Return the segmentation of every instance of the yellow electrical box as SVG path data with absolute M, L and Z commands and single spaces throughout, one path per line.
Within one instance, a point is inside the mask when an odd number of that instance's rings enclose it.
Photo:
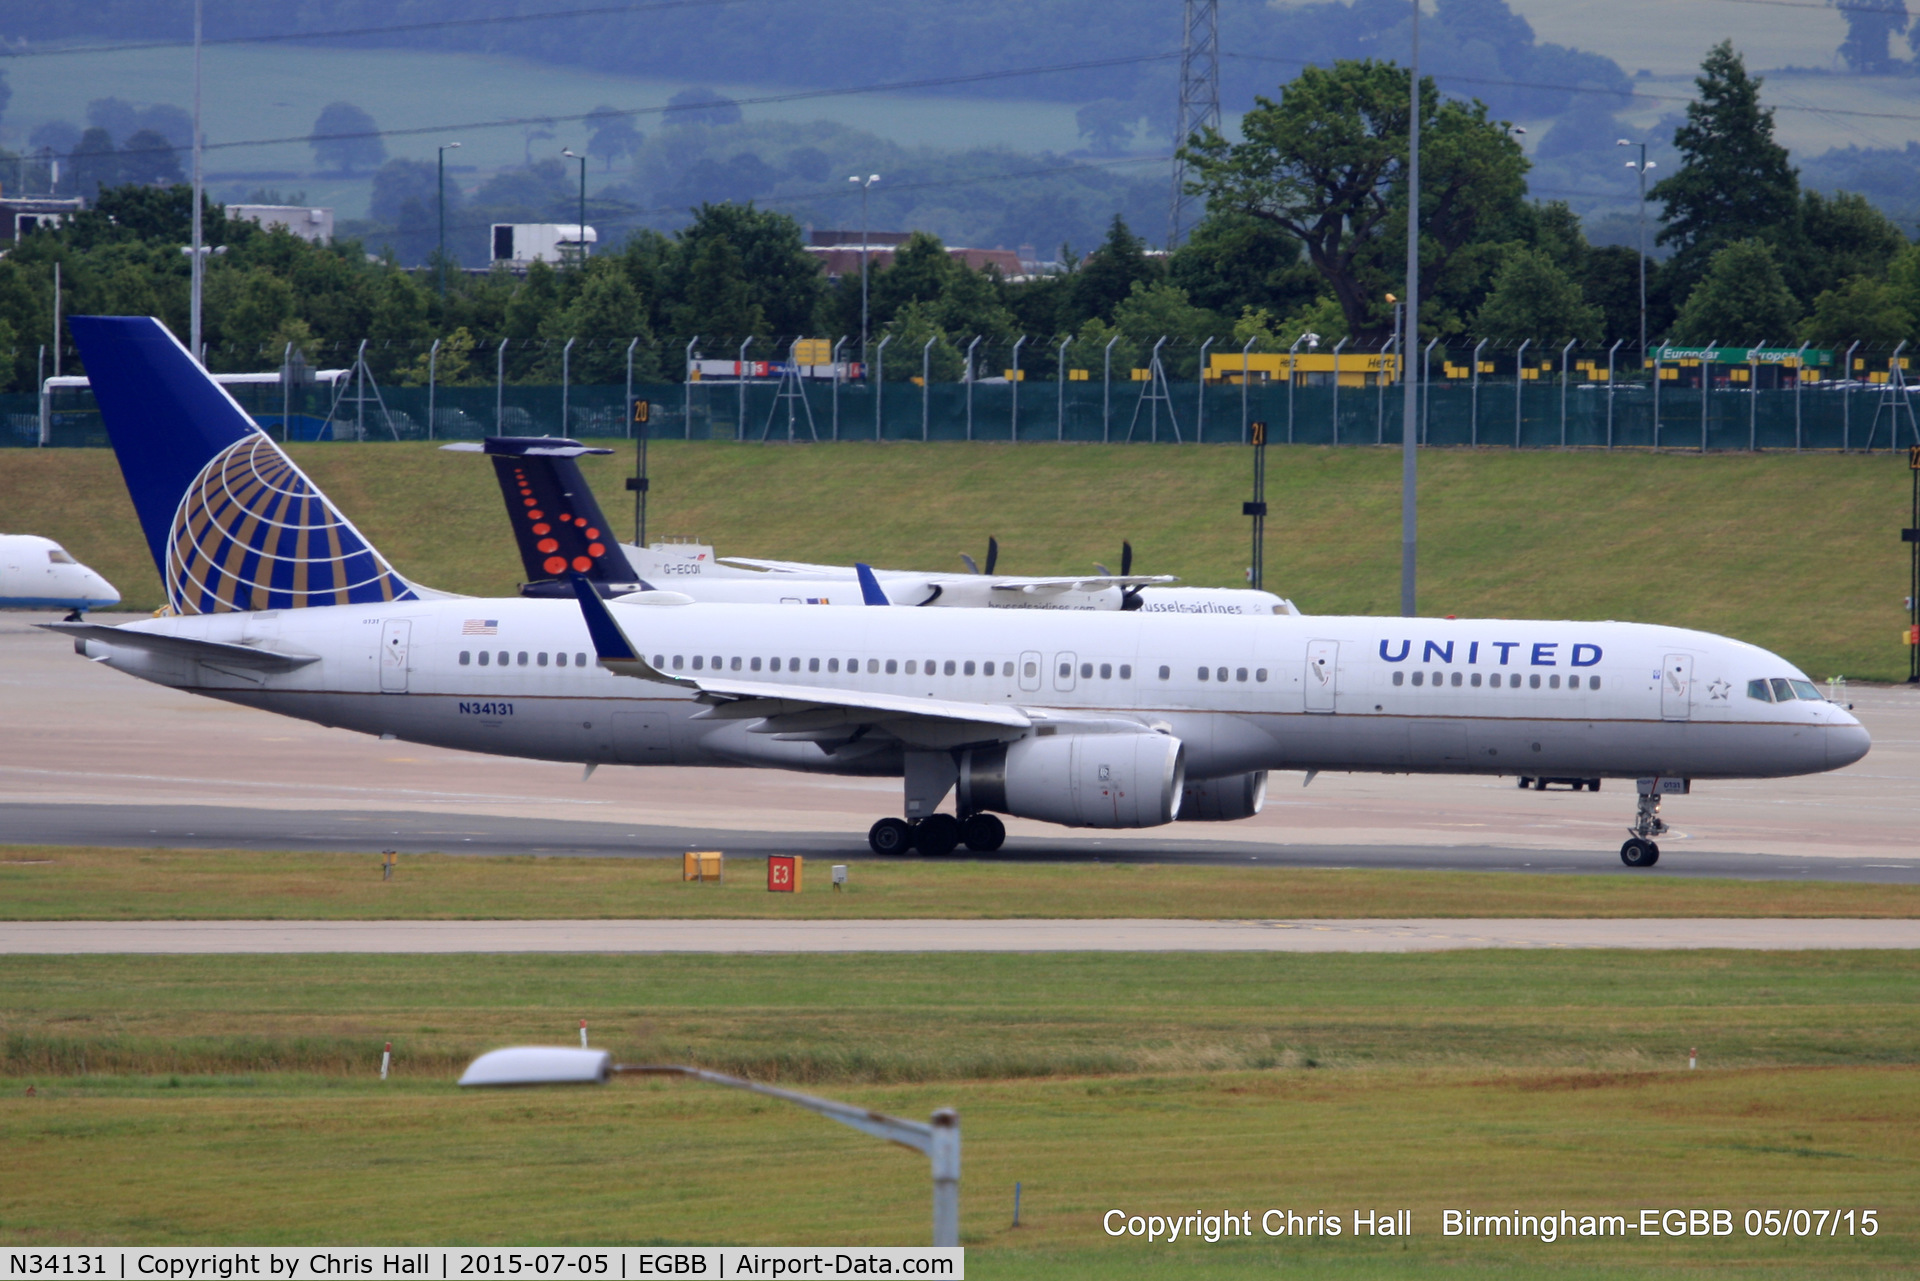
M 1004 371 L 1006 379 L 1010 382 L 1014 382 L 1025 381 L 1026 370 L 1009 370 Z
M 1068 369 L 1068 381 L 1089 381 L 1089 371 L 1085 369 Z
M 683 882 L 706 881 L 722 882 L 724 878 L 724 853 L 717 851 L 686 852 L 683 856 Z
M 1135 368 L 1131 370 L 1131 381 L 1149 381 L 1151 377 L 1151 369 Z
M 795 364 L 805 366 L 824 365 L 832 362 L 832 343 L 825 339 L 800 339 L 793 344 L 793 359 Z

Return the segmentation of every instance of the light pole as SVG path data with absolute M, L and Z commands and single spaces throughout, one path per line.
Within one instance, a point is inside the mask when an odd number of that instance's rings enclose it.
M 929 1157 L 932 1177 L 932 1244 L 937 1247 L 959 1246 L 959 1189 L 961 1157 L 959 1118 L 954 1109 L 937 1109 L 927 1122 L 911 1121 L 822 1097 L 783 1089 L 700 1068 L 680 1065 L 630 1065 L 613 1063 L 605 1051 L 567 1047 L 516 1047 L 486 1052 L 470 1064 L 458 1083 L 466 1087 L 523 1087 L 541 1085 L 605 1084 L 611 1075 L 679 1076 L 788 1101 L 879 1139 L 917 1150 Z
M 859 185 L 861 192 L 862 244 L 861 277 L 861 362 L 864 366 L 868 364 L 869 312 L 868 275 L 868 192 L 872 184 L 881 179 L 879 174 L 871 174 L 863 180 L 857 175 L 849 176 L 848 181 Z
M 1646 253 L 1645 223 L 1646 173 L 1657 165 L 1646 159 L 1646 143 L 1636 144 L 1626 139 L 1619 139 L 1615 145 L 1625 147 L 1639 147 L 1639 160 L 1626 162 L 1626 167 L 1637 171 L 1639 200 L 1637 208 L 1639 275 L 1639 352 L 1644 367 L 1647 348 Z
M 580 165 L 579 202 L 579 222 L 578 226 L 579 250 L 576 262 L 583 262 L 588 253 L 585 218 L 586 206 L 587 155 L 575 153 L 569 148 L 564 148 L 562 154 L 567 157 L 577 159 Z
M 463 144 L 456 142 L 440 145 L 437 149 L 437 198 L 438 220 L 438 264 L 439 293 L 444 299 L 446 282 L 445 275 L 446 256 L 445 241 L 446 225 L 444 191 L 444 154 L 446 150 L 459 148 Z
M 204 276 L 202 202 L 203 188 L 201 111 L 202 105 L 202 54 L 203 0 L 195 0 L 193 18 L 193 119 L 190 290 L 190 351 L 194 360 L 202 361 L 202 309 Z
M 1419 32 L 1420 0 L 1411 0 L 1411 20 L 1409 152 L 1407 176 L 1408 204 L 1406 237 L 1405 324 L 1410 339 L 1418 333 L 1420 301 L 1419 274 L 1420 179 L 1419 174 L 1420 121 L 1422 100 L 1419 64 Z M 1412 380 L 1403 376 L 1401 614 L 1412 618 L 1416 611 L 1417 561 L 1417 390 Z

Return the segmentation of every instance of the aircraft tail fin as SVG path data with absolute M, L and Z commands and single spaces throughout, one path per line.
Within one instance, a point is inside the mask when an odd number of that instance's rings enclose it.
M 523 563 L 527 583 L 561 588 L 531 594 L 572 596 L 571 576 L 583 576 L 605 595 L 608 585 L 622 592 L 645 589 L 625 556 L 576 461 L 580 455 L 613 453 L 610 449 L 588 446 L 572 439 L 552 437 L 489 437 L 478 445 L 462 444 L 442 447 L 457 452 L 483 452 L 491 458 Z
M 147 317 L 72 316 L 69 321 L 149 547 L 164 582 L 170 610 L 178 615 L 415 600 L 418 594 L 199 364 L 159 320 Z

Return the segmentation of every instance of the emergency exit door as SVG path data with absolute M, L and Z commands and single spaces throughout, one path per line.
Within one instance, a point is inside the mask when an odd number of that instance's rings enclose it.
M 1338 663 L 1338 641 L 1316 640 L 1308 644 L 1305 679 L 1305 710 L 1314 713 L 1333 713 L 1336 707 Z
M 1669 720 L 1685 720 L 1690 718 L 1691 686 L 1693 675 L 1693 660 L 1690 654 L 1670 654 L 1664 658 L 1661 685 L 1662 718 Z
M 380 661 L 380 688 L 383 693 L 407 693 L 408 685 L 410 622 L 406 620 L 389 620 L 383 624 Z

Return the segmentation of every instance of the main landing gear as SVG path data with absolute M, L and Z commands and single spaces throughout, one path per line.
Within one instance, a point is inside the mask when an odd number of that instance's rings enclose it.
M 939 812 L 913 822 L 891 817 L 879 819 L 869 831 L 869 846 L 876 854 L 899 855 L 915 850 L 926 856 L 937 857 L 950 854 L 962 843 L 975 852 L 988 853 L 1000 849 L 1006 838 L 1005 826 L 997 816 L 986 812 L 977 812 L 962 819 Z
M 1660 855 L 1659 847 L 1652 838 L 1665 834 L 1668 828 L 1660 816 L 1661 795 L 1657 783 L 1638 797 L 1635 823 L 1629 830 L 1632 837 L 1621 846 L 1620 858 L 1626 866 L 1638 868 L 1650 867 L 1657 863 Z

